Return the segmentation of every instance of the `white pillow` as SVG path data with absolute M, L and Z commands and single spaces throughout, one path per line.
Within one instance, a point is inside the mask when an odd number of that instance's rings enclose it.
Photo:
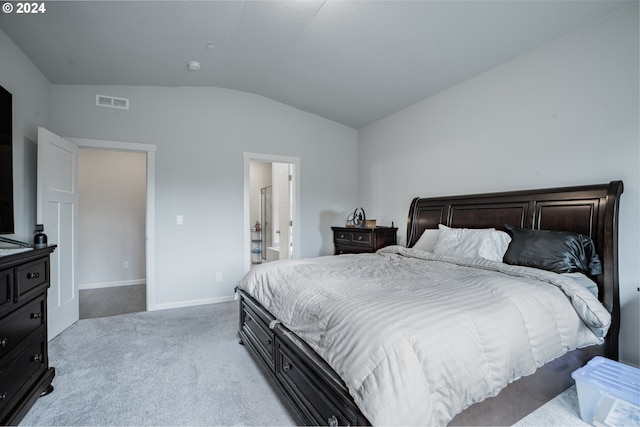
M 512 238 L 506 233 L 493 228 L 485 229 L 450 228 L 439 223 L 439 237 L 433 251 L 436 254 L 461 258 L 485 259 L 502 262 L 505 253 Z
M 433 252 L 435 246 L 439 236 L 439 229 L 425 229 L 423 233 L 416 243 L 414 244 L 413 248 L 429 252 Z

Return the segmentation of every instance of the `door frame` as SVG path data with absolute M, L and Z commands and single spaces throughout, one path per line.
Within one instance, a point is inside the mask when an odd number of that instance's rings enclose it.
M 250 206 L 250 165 L 251 161 L 283 163 L 288 163 L 293 165 L 293 215 L 294 219 L 292 228 L 293 236 L 294 258 L 297 258 L 302 253 L 301 248 L 300 232 L 301 228 L 300 203 L 300 167 L 301 159 L 297 157 L 248 152 L 243 152 L 244 166 L 244 218 L 243 222 L 244 228 L 244 269 L 245 273 L 249 271 L 251 267 L 251 229 Z
M 142 152 L 146 153 L 146 204 L 145 227 L 146 243 L 145 241 L 146 259 L 146 301 L 147 311 L 152 311 L 158 309 L 156 302 L 155 257 L 155 170 L 156 154 L 157 148 L 155 144 L 135 143 L 129 142 L 66 137 L 66 139 L 76 144 L 81 148 L 89 148 L 124 151 L 138 152 Z

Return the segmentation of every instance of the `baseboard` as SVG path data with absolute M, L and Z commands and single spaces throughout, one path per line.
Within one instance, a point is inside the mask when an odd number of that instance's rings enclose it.
M 187 307 L 219 303 L 229 302 L 234 301 L 235 297 L 233 294 L 229 296 L 219 297 L 202 299 L 194 300 L 183 301 L 170 303 L 165 303 L 155 304 L 152 308 L 148 307 L 147 308 L 148 311 L 152 311 Z
M 146 279 L 137 279 L 133 280 L 122 281 L 106 282 L 100 282 L 79 284 L 77 289 L 82 290 L 95 289 L 117 287 L 126 286 L 130 286 L 144 284 L 146 283 Z

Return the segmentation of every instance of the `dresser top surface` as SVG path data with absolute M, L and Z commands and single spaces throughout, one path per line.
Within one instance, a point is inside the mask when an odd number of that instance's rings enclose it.
M 40 248 L 36 249 L 32 248 L 0 248 L 0 267 L 9 266 L 47 255 L 54 251 L 57 245 L 50 245 L 44 248 Z

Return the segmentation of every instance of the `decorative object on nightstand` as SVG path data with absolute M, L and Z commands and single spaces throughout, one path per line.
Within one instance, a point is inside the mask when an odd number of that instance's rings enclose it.
M 359 207 L 361 208 L 356 208 L 352 214 L 348 216 L 346 226 L 349 227 L 361 227 L 365 224 L 366 216 L 363 208 Z
M 397 244 L 397 227 L 383 227 L 379 226 L 372 228 L 336 227 L 331 227 L 333 231 L 334 247 L 334 255 L 350 253 L 372 253 L 383 247 Z
M 261 247 L 262 245 L 261 228 L 259 222 L 256 222 L 255 227 L 251 229 L 251 258 L 252 264 L 260 264 L 262 261 L 262 251 Z

